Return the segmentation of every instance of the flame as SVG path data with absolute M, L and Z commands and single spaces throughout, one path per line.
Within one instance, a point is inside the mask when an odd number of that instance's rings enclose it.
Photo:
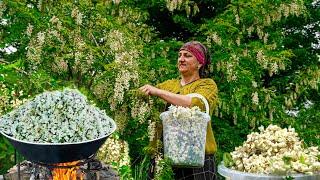
M 55 168 L 52 170 L 53 180 L 77 180 L 77 175 L 79 175 L 79 179 L 82 180 L 83 180 L 83 174 L 81 173 L 76 173 L 79 171 L 77 171 L 80 167 L 78 166 L 74 166 L 76 167 L 64 168 Z M 72 166 L 76 165 L 79 161 L 73 161 L 75 162 L 60 163 L 54 165 L 61 166 Z

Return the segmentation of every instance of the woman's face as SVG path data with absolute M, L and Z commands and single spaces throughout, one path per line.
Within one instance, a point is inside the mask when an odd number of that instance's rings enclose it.
M 199 63 L 194 55 L 188 51 L 184 50 L 180 50 L 179 52 L 178 59 L 178 68 L 180 73 L 183 74 L 189 74 L 198 73 L 199 69 L 198 68 L 200 64 Z

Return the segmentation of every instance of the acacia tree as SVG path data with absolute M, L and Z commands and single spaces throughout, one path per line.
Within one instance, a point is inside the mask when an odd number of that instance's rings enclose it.
M 259 1 L 243 1 L 239 0 L 227 1 L 222 4 L 212 1 L 182 1 L 169 0 L 152 2 L 148 5 L 142 6 L 151 14 L 155 14 L 150 24 L 156 28 L 165 42 L 171 43 L 170 39 L 177 39 L 185 41 L 196 39 L 206 43 L 211 49 L 213 60 L 211 67 L 212 73 L 211 77 L 217 82 L 219 89 L 219 105 L 213 118 L 214 129 L 219 145 L 218 156 L 220 160 L 223 152 L 232 151 L 234 147 L 240 145 L 248 133 L 261 125 L 276 124 L 285 127 L 294 126 L 309 145 L 319 145 L 319 134 L 317 130 L 320 124 L 318 121 L 319 113 L 315 113 L 319 103 L 319 51 L 312 45 L 318 42 L 316 33 L 319 29 L 318 15 L 319 11 L 317 2 L 297 0 L 293 1 L 277 1 L 273 0 Z M 291 112 L 299 108 L 301 113 L 297 116 L 293 116 Z M 168 49 L 168 54 L 174 54 L 177 48 Z M 176 63 L 176 56 L 172 56 L 171 64 Z M 165 28 L 169 23 L 174 29 Z M 226 141 L 231 142 L 225 145 Z M 312 105 L 308 107 L 308 103 Z
M 214 77 L 217 81 L 220 88 L 220 103 L 216 115 L 220 118 L 232 121 L 237 126 L 241 127 L 246 126 L 243 122 L 248 122 L 249 124 L 246 129 L 268 124 L 272 123 L 284 126 L 294 126 L 301 132 L 306 131 L 306 127 L 302 128 L 301 124 L 296 122 L 297 118 L 289 116 L 286 112 L 297 106 L 305 102 L 306 98 L 310 98 L 310 94 L 318 92 L 319 80 L 319 63 L 316 51 L 310 49 L 310 41 L 305 41 L 309 44 L 303 49 L 309 54 L 307 65 L 305 57 L 301 56 L 293 44 L 288 43 L 290 39 L 294 39 L 288 32 L 289 28 L 293 21 L 304 22 L 310 17 L 308 10 L 305 5 L 311 2 L 297 1 L 263 1 L 259 2 L 233 1 L 227 10 L 221 16 L 209 21 L 202 27 L 201 32 L 207 35 L 206 41 L 211 45 L 212 49 L 215 53 L 214 58 Z M 295 26 L 302 26 L 296 22 Z M 318 135 L 311 129 L 316 137 Z M 313 101 L 319 101 L 315 97 Z M 313 139 L 313 143 L 319 142 Z M 317 128 L 320 123 L 312 122 L 317 124 Z
M 276 124 L 286 127 L 294 126 L 304 140 L 310 145 L 319 145 L 319 134 L 317 130 L 320 124 L 318 120 L 319 116 L 317 112 L 319 99 L 319 49 L 314 45 L 319 42 L 317 32 L 319 32 L 319 6 L 317 1 L 267 1 L 247 1 L 235 0 L 218 5 L 216 1 L 158 1 L 158 2 L 146 7 L 149 13 L 159 17 L 152 20 L 154 28 L 160 32 L 159 36 L 169 43 L 172 38 L 185 41 L 195 39 L 205 42 L 210 48 L 213 56 L 212 69 L 212 78 L 218 83 L 220 103 L 213 120 L 214 129 L 219 145 L 218 156 L 220 160 L 222 152 L 232 151 L 234 147 L 240 145 L 248 133 L 261 125 Z M 165 28 L 169 22 L 174 30 Z M 166 20 L 163 24 L 159 19 Z M 301 112 L 296 116 L 297 109 Z M 175 64 L 175 58 L 170 63 Z M 213 10 L 207 8 L 214 6 Z M 178 49 L 170 49 L 171 52 Z M 231 143 L 225 144 L 226 141 Z M 155 6 L 159 8 L 151 8 Z
M 1 52 L 1 73 L 5 77 L 1 79 L 2 88 L 1 99 L 10 99 L 5 103 L 1 103 L 1 114 L 11 110 L 8 106 L 13 94 L 3 92 L 18 91 L 22 88 L 27 94 L 23 97 L 33 96 L 46 90 L 59 89 L 66 86 L 78 88 L 100 107 L 105 109 L 116 121 L 119 129 L 110 139 L 116 142 L 116 146 L 111 146 L 109 150 L 120 154 L 112 159 L 102 159 L 112 163 L 117 168 L 127 168 L 130 164 L 129 150 L 125 140 L 121 140 L 127 131 L 125 131 L 129 117 L 138 121 L 142 112 L 130 112 L 127 107 L 134 106 L 139 102 L 136 96 L 128 94 L 129 90 L 139 87 L 139 65 L 141 60 L 142 50 L 145 43 L 150 41 L 152 30 L 143 23 L 147 16 L 136 9 L 128 7 L 121 7 L 117 2 L 107 1 L 45 1 L 18 1 L 1 1 L 1 8 L 0 19 L 4 19 L 7 23 L 1 25 L 1 47 L 5 49 L 13 45 L 17 50 L 14 54 Z M 131 173 L 123 173 L 126 177 L 130 178 Z

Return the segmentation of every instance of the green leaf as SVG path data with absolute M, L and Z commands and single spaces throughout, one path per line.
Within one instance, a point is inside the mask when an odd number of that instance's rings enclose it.
M 230 167 L 234 165 L 234 162 L 230 153 L 224 153 L 223 156 L 223 160 L 224 164 L 226 167 Z
M 302 154 L 299 158 L 299 162 L 303 164 L 305 164 L 305 158 Z
M 285 156 L 281 159 L 283 160 L 285 164 L 290 165 L 291 163 L 292 157 Z

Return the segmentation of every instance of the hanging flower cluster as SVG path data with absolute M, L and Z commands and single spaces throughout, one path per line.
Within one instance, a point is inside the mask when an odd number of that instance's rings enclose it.
M 127 142 L 125 141 L 123 141 L 118 138 L 114 137 L 111 137 L 106 140 L 106 141 L 102 146 L 98 152 L 97 157 L 102 161 L 105 163 L 110 164 L 115 168 L 119 168 L 123 166 L 130 166 L 129 146 Z
M 3 82 L 0 82 L 0 115 L 6 114 L 4 113 L 11 110 L 9 109 L 13 109 L 19 107 L 19 106 L 27 101 L 28 100 L 22 97 L 26 95 L 25 94 L 21 89 L 18 93 L 18 91 L 14 89 L 10 90 Z M 0 77 L 4 77 L 3 78 L 7 77 L 7 74 L 0 74 Z
M 241 147 L 236 147 L 234 151 L 230 153 L 233 161 L 231 168 L 236 170 L 253 173 L 272 174 L 286 174 L 301 173 L 312 174 L 316 172 L 320 172 L 320 159 L 319 161 L 320 153 L 317 147 L 304 148 L 303 143 L 299 138 L 294 128 L 286 128 L 282 129 L 275 125 L 270 125 L 265 129 L 260 126 L 260 133 L 254 132 L 247 136 L 247 140 Z
M 172 12 L 175 10 L 180 10 L 184 9 L 188 17 L 190 15 L 194 15 L 196 14 L 200 11 L 198 5 L 194 1 L 184 0 L 166 0 L 166 6 L 169 11 Z
M 119 30 L 112 30 L 108 35 L 108 43 L 113 54 L 114 54 L 116 67 L 118 73 L 117 73 L 115 81 L 113 98 L 109 99 L 111 110 L 115 110 L 117 105 L 123 103 L 125 93 L 129 90 L 131 86 L 130 82 L 134 82 L 134 84 L 139 84 L 138 64 L 137 59 L 140 54 L 139 50 L 133 48 L 134 46 L 130 44 L 128 37 L 124 33 Z
M 99 110 L 98 108 L 88 104 L 86 97 L 76 90 L 70 89 L 66 89 L 62 91 L 45 92 L 35 97 L 32 101 L 28 101 L 17 109 L 14 110 L 0 118 L 0 130 L 5 133 L 17 139 L 33 142 L 42 143 L 63 143 L 80 142 L 97 138 L 110 133 L 114 130 L 114 125 L 113 120 L 106 115 L 105 111 Z
M 2 19 L 2 17 L 4 13 L 2 13 L 6 10 L 6 6 L 5 5 L 1 0 L 0 5 L 0 19 Z

